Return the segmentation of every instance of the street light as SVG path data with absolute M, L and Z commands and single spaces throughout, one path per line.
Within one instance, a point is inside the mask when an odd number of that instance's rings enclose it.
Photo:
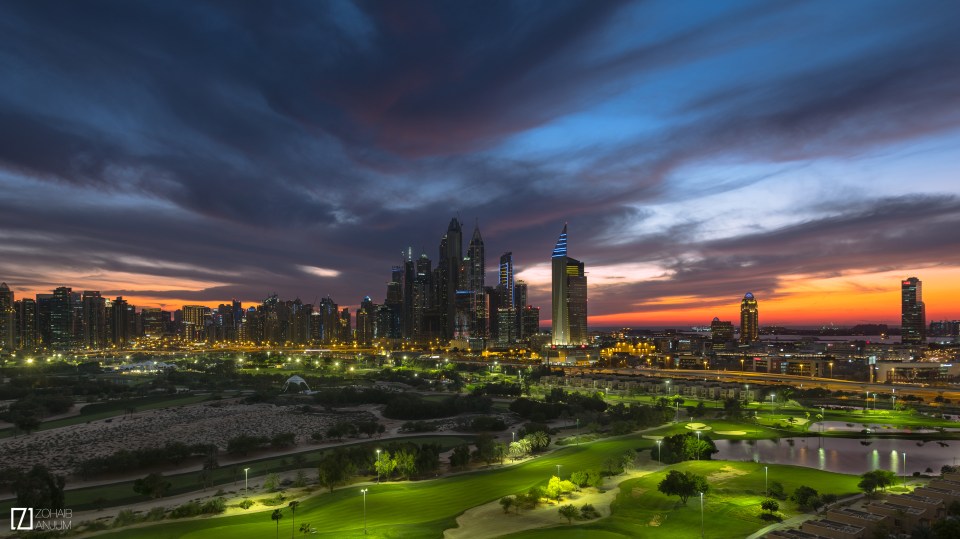
M 368 491 L 369 490 L 365 488 L 360 490 L 363 496 L 363 519 L 364 533 L 366 536 L 367 532 L 366 521 L 366 495 Z
M 771 401 L 771 415 L 773 415 L 774 405 L 774 401 L 775 393 L 771 393 L 770 397 Z
M 662 440 L 657 440 L 656 443 L 657 443 L 658 451 L 658 464 L 662 464 L 661 455 L 661 448 Z
M 833 376 L 833 367 L 834 363 L 832 361 L 828 363 L 830 368 L 830 377 L 832 380 Z
M 701 433 L 699 430 L 695 433 L 697 434 L 698 442 L 696 450 L 697 455 L 695 460 L 699 460 L 700 442 Z
M 561 465 L 559 464 L 556 465 L 557 471 L 557 477 L 560 478 L 560 471 Z
M 765 473 L 765 496 L 769 498 L 768 481 L 768 467 L 766 466 L 764 467 Z
M 379 483 L 380 479 L 380 459 L 381 449 L 377 449 L 376 451 L 377 455 L 377 483 Z
M 248 467 L 244 468 L 245 476 L 245 496 L 247 495 L 248 489 L 248 472 L 250 468 Z
M 904 451 L 903 456 L 903 485 L 905 489 L 907 471 L 906 470 L 906 463 L 905 465 L 906 459 L 906 454 Z

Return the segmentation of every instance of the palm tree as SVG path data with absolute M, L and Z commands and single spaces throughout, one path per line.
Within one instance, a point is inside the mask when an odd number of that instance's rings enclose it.
M 298 501 L 292 501 L 287 505 L 291 510 L 292 516 L 291 535 L 292 539 L 294 537 L 295 523 L 295 511 L 300 502 Z
M 279 535 L 279 522 L 282 517 L 283 517 L 282 512 L 280 509 L 275 509 L 271 515 L 271 519 L 277 522 L 277 529 L 276 536 L 278 539 Z

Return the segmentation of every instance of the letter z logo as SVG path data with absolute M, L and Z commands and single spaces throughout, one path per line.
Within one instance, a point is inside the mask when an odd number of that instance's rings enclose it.
M 15 507 L 10 509 L 11 530 L 18 531 L 28 531 L 33 530 L 33 519 L 34 517 L 33 508 L 17 508 Z

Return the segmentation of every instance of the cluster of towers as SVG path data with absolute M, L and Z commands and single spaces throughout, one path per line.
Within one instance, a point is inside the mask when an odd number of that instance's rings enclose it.
M 384 304 L 376 307 L 367 297 L 357 313 L 358 341 L 363 342 L 365 337 L 402 339 L 417 343 L 457 341 L 463 347 L 482 348 L 488 345 L 507 346 L 526 340 L 539 331 L 539 308 L 527 305 L 527 285 L 522 281 L 515 281 L 513 252 L 504 252 L 499 259 L 497 284 L 490 286 L 486 283 L 487 268 L 484 242 L 477 225 L 464 252 L 463 225 L 454 217 L 441 239 L 436 267 L 425 252 L 416 258 L 409 247 L 404 254 L 402 265 L 393 266 Z

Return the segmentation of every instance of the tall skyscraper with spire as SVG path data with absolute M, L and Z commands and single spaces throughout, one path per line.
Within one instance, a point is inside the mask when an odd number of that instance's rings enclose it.
M 753 294 L 749 292 L 744 295 L 741 305 L 740 343 L 746 344 L 759 341 L 758 303 Z
M 901 334 L 901 342 L 905 344 L 923 344 L 926 339 L 925 304 L 922 300 L 922 283 L 917 277 L 911 277 L 901 282 L 901 305 L 902 311 Z
M 552 256 L 552 344 L 557 345 L 573 345 L 587 343 L 587 280 L 584 269 L 584 264 L 578 260 L 569 257 L 567 253 L 567 225 L 565 225 L 556 243 Z
M 439 248 L 440 257 L 437 268 L 437 304 L 440 321 L 440 337 L 445 341 L 452 339 L 455 333 L 457 292 L 460 281 L 461 266 L 463 257 L 462 242 L 462 227 L 457 218 L 452 218 L 446 234 L 442 237 Z
M 483 240 L 480 233 L 478 225 L 476 225 L 464 260 L 466 288 L 470 295 L 470 337 L 475 338 L 482 338 L 487 336 L 487 320 L 485 286 L 485 253 Z

